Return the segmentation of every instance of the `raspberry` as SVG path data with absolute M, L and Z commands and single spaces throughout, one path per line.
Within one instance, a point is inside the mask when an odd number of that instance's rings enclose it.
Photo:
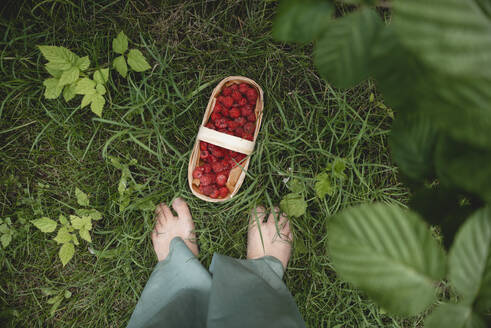
M 226 167 L 224 167 L 222 162 L 218 162 L 218 161 L 216 162 L 211 164 L 212 168 L 212 170 L 216 173 L 222 172 L 225 168 Z
M 244 139 L 251 141 L 253 141 L 253 135 L 251 134 L 244 133 L 242 137 Z
M 226 98 L 225 96 L 222 102 L 223 105 L 228 108 L 232 106 L 234 101 L 232 97 L 228 96 Z
M 216 176 L 216 184 L 220 186 L 225 186 L 225 185 L 227 181 L 227 176 L 225 174 L 221 173 Z
M 223 101 L 225 97 L 221 95 L 217 97 L 217 103 L 223 103 Z
M 255 125 L 253 123 L 249 122 L 245 124 L 243 128 L 244 128 L 245 135 L 246 134 L 253 134 L 255 129 Z
M 215 128 L 213 123 L 212 122 L 208 122 L 205 126 L 208 128 L 213 129 Z
M 219 192 L 219 197 L 221 198 L 225 198 L 228 194 L 228 188 L 226 187 L 222 187 L 218 190 Z
M 194 177 L 192 178 L 199 179 L 203 176 L 203 172 L 201 171 L 199 167 L 196 167 L 193 172 L 192 176 Z
M 253 122 L 257 121 L 256 120 L 256 116 L 254 112 L 252 113 L 251 114 L 247 116 L 248 121 Z
M 203 185 L 201 183 L 199 189 L 201 193 L 207 195 L 207 196 L 211 195 L 216 188 L 212 185 Z
M 213 174 L 204 174 L 206 175 L 202 175 L 200 179 L 200 185 L 206 186 L 211 184 L 213 183 L 215 179 Z
M 238 123 L 239 123 L 240 126 L 242 126 L 247 123 L 247 119 L 244 117 L 239 117 L 234 120 L 234 121 Z
M 245 106 L 249 103 L 248 102 L 246 98 L 242 98 L 238 101 L 238 105 L 241 106 Z
M 223 109 L 224 107 L 219 103 L 217 102 L 215 103 L 214 112 L 220 113 Z
M 222 116 L 220 113 L 219 113 L 215 111 L 213 111 L 210 117 L 211 121 L 215 122 L 223 117 Z
M 229 88 L 233 91 L 239 90 L 238 89 L 238 85 L 236 84 L 232 84 Z
M 218 162 L 218 158 L 217 158 L 214 156 L 210 154 L 208 158 L 208 162 L 212 164 L 216 162 Z
M 218 147 L 220 148 L 217 148 L 211 151 L 214 157 L 215 155 L 217 158 L 224 157 L 224 152 L 222 147 Z
M 224 96 L 229 96 L 231 95 L 233 90 L 231 88 L 227 87 L 223 89 L 222 94 Z
M 238 118 L 241 114 L 241 110 L 238 109 L 240 108 L 232 108 L 229 112 L 229 116 L 232 118 Z
M 210 196 L 210 197 L 215 199 L 219 197 L 220 194 L 218 190 L 217 189 L 213 189 L 213 190 L 209 196 Z
M 234 131 L 238 126 L 239 128 L 239 123 L 235 121 L 229 121 L 228 123 L 228 127 L 229 131 Z
M 238 137 L 242 137 L 244 133 L 244 131 L 242 127 L 238 127 L 235 131 L 235 135 Z
M 250 88 L 248 84 L 244 83 L 240 83 L 242 84 L 239 84 L 239 92 L 243 93 L 241 94 L 246 94 L 249 89 Z
M 207 174 L 210 173 L 211 173 L 212 169 L 211 165 L 207 163 L 206 163 L 202 165 L 203 169 L 203 172 Z
M 234 101 L 239 102 L 242 98 L 243 100 L 241 93 L 238 91 L 233 91 L 232 95 L 230 96 L 232 97 Z
M 249 103 L 254 104 L 256 102 L 257 98 L 257 91 L 255 89 L 251 88 L 252 89 L 247 90 L 246 94 L 247 100 L 248 98 Z
M 224 117 L 228 117 L 230 116 L 229 111 L 229 109 L 225 108 L 223 108 L 221 112 Z
M 241 108 L 241 114 L 243 117 L 247 117 L 249 115 L 253 112 L 249 107 L 245 106 L 244 106 L 242 107 Z
M 209 152 L 205 150 L 203 151 L 201 151 L 200 154 L 200 158 L 203 159 L 207 159 L 209 156 Z
M 202 141 L 200 141 L 200 150 L 205 151 L 203 150 L 207 150 L 208 144 L 206 142 Z
M 215 126 L 219 129 L 226 129 L 227 127 L 227 120 L 225 118 L 221 118 L 215 121 Z

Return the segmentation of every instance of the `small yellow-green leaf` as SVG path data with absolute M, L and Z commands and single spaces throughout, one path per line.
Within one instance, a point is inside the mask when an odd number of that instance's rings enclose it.
M 292 192 L 296 193 L 300 193 L 305 191 L 305 184 L 299 180 L 297 179 L 292 179 L 289 184 L 289 188 Z
M 135 71 L 140 72 L 150 69 L 151 67 L 146 60 L 140 50 L 135 49 L 131 49 L 128 54 L 128 63 L 131 68 Z
M 55 99 L 61 94 L 63 87 L 58 85 L 59 83 L 59 79 L 53 78 L 49 78 L 45 80 L 44 80 L 43 84 L 46 88 L 45 90 L 44 97 L 47 99 Z
M 91 95 L 86 94 L 88 95 L 84 95 L 81 102 L 81 108 L 83 108 L 90 104 L 92 102 L 94 94 L 89 94 Z
M 106 93 L 106 89 L 103 84 L 97 84 L 96 89 L 96 93 L 100 95 L 104 95 Z
M 68 225 L 69 223 L 65 216 L 61 214 L 60 213 L 59 219 L 60 223 L 64 226 Z
M 75 211 L 78 216 L 83 217 L 90 217 L 90 219 L 95 220 L 100 220 L 102 217 L 101 213 L 95 209 L 78 209 Z
M 72 99 L 76 96 L 76 90 L 75 92 L 76 87 L 76 83 L 72 83 L 72 84 L 65 86 L 63 90 L 63 96 L 66 102 L 70 101 Z
M 58 83 L 59 86 L 64 86 L 75 82 L 78 80 L 80 71 L 79 71 L 78 67 L 74 66 L 69 69 L 64 71 L 63 72 Z
M 121 56 L 116 57 L 113 62 L 113 66 L 122 77 L 126 78 L 128 69 L 125 58 L 121 54 Z
M 113 47 L 113 51 L 120 54 L 124 54 L 124 53 L 128 48 L 128 39 L 124 32 L 122 30 L 113 41 L 112 45 Z
M 70 242 L 72 239 L 72 235 L 69 233 L 67 228 L 63 226 L 58 231 L 57 235 L 53 240 L 57 242 L 59 244 L 64 244 Z
M 60 258 L 63 265 L 64 266 L 68 263 L 73 256 L 75 251 L 74 245 L 71 243 L 66 243 L 62 245 L 59 251 L 59 258 Z
M 9 233 L 10 231 L 10 230 L 7 224 L 5 223 L 1 224 L 0 225 L 0 233 L 5 234 Z
M 48 73 L 52 76 L 59 79 L 61 76 L 63 72 L 63 70 L 53 68 L 51 65 L 45 67 Z
M 83 229 L 79 230 L 79 233 L 80 237 L 90 243 L 91 243 L 91 237 L 89 232 L 90 231 L 86 229 Z
M 107 68 L 103 69 L 101 69 L 94 72 L 93 76 L 93 80 L 97 83 L 100 84 L 104 84 L 108 81 L 109 73 L 109 69 Z
M 12 239 L 12 235 L 10 234 L 2 234 L 0 237 L 0 241 L 2 245 L 3 248 L 6 248 L 10 243 Z
M 79 58 L 76 63 L 76 66 L 82 71 L 83 71 L 89 68 L 90 64 L 90 60 L 89 60 L 88 56 L 84 56 L 86 57 Z
M 289 216 L 294 217 L 298 217 L 306 213 L 307 204 L 302 195 L 297 193 L 289 193 L 281 200 L 280 205 L 281 210 Z
M 85 224 L 84 220 L 80 217 L 74 215 L 70 215 L 70 221 L 73 228 L 78 230 L 83 228 Z
M 48 62 L 63 64 L 72 64 L 76 62 L 77 56 L 67 48 L 54 46 L 37 46 L 45 58 Z
M 47 300 L 47 304 L 54 304 L 63 297 L 61 295 L 57 295 L 57 296 L 50 298 Z
M 65 298 L 67 299 L 71 297 L 72 295 L 72 294 L 69 290 L 65 290 L 64 295 Z
M 334 189 L 331 184 L 331 178 L 329 174 L 325 172 L 318 174 L 315 178 L 316 181 L 314 189 L 315 189 L 316 193 L 319 198 L 324 198 L 326 194 L 330 195 L 331 197 L 334 193 Z
M 42 217 L 42 218 L 31 221 L 34 226 L 35 226 L 41 231 L 45 233 L 49 233 L 54 231 L 57 227 L 57 223 L 53 220 L 47 217 Z
M 72 236 L 72 240 L 74 244 L 75 245 L 79 245 L 79 242 L 77 238 L 75 233 L 70 236 Z
M 75 189 L 75 194 L 77 199 L 77 203 L 82 206 L 89 206 L 89 200 L 87 194 L 82 191 L 78 188 Z
M 344 160 L 340 158 L 336 158 L 333 163 L 332 166 L 332 173 L 334 177 L 341 179 L 345 179 L 347 177 L 346 176 L 344 172 L 346 165 Z
M 105 102 L 105 98 L 102 96 L 98 94 L 95 94 L 91 103 L 91 109 L 96 115 L 100 117 L 102 116 L 102 112 Z
M 88 95 L 94 94 L 96 92 L 95 88 L 96 84 L 96 82 L 88 78 L 81 78 L 77 83 L 75 89 L 75 90 L 77 94 Z

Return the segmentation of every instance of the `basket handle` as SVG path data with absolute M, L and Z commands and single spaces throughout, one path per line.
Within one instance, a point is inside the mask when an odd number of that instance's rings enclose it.
M 250 155 L 253 151 L 255 143 L 251 141 L 241 138 L 224 133 L 208 128 L 204 126 L 200 126 L 199 133 L 198 131 L 197 139 L 206 142 L 228 149 L 247 155 Z

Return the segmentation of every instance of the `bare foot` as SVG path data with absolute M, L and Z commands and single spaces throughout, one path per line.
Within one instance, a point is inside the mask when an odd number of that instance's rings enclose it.
M 175 217 L 168 206 L 162 203 L 156 206 L 156 221 L 154 229 L 152 232 L 152 240 L 155 252 L 159 262 L 166 258 L 169 253 L 170 243 L 173 238 L 177 237 L 181 237 L 187 246 L 195 256 L 198 256 L 198 249 L 194 232 L 194 223 L 188 207 L 185 201 L 180 198 L 176 198 L 171 206 L 179 216 Z
M 267 221 L 263 222 L 266 215 L 266 210 L 262 207 L 258 207 L 252 212 L 249 224 L 248 236 L 247 259 L 254 259 L 269 255 L 275 257 L 283 264 L 283 268 L 286 269 L 291 253 L 291 249 L 292 235 L 289 224 L 289 221 L 285 214 L 281 214 L 278 219 L 279 209 L 275 208 L 273 212 L 269 216 Z M 275 222 L 275 217 L 276 215 L 277 225 Z

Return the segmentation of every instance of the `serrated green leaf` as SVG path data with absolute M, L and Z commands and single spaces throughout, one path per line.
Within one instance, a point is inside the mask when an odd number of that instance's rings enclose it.
M 80 74 L 79 68 L 74 66 L 69 69 L 64 71 L 63 72 L 58 83 L 59 86 L 63 86 L 74 83 L 75 82 L 79 79 L 79 72 Z
M 63 96 L 66 102 L 70 101 L 72 99 L 76 96 L 76 83 L 72 83 L 72 84 L 65 86 L 63 90 Z
M 390 138 L 390 145 L 393 158 L 403 173 L 408 177 L 416 181 L 434 178 L 435 174 L 434 161 L 434 156 L 438 133 L 436 126 L 426 116 L 416 113 L 401 113 L 396 119 L 392 127 Z
M 47 217 L 42 217 L 42 218 L 31 221 L 31 223 L 41 231 L 45 233 L 49 233 L 54 231 L 57 227 L 57 223 L 53 220 Z
M 76 55 L 68 49 L 64 47 L 52 46 L 37 46 L 47 61 L 54 63 L 70 64 L 70 65 L 75 63 L 77 59 Z
M 83 229 L 79 230 L 79 233 L 80 237 L 90 243 L 91 243 L 91 237 L 89 232 L 90 231 L 86 229 Z
M 304 198 L 301 194 L 294 193 L 290 193 L 285 195 L 281 201 L 280 206 L 281 210 L 291 217 L 298 217 L 306 213 L 307 204 Z
M 65 216 L 61 214 L 60 213 L 59 219 L 60 223 L 64 226 L 68 225 L 69 223 Z
M 59 80 L 55 78 L 49 78 L 43 81 L 43 85 L 47 88 L 45 90 L 44 97 L 47 99 L 55 99 L 61 94 L 63 87 L 59 85 Z
M 93 76 L 93 80 L 97 83 L 100 84 L 104 84 L 108 81 L 109 73 L 109 69 L 105 68 L 106 69 L 101 69 L 94 72 Z
M 70 215 L 70 221 L 73 228 L 79 230 L 83 228 L 85 224 L 85 221 L 80 217 L 74 215 Z
M 119 56 L 115 58 L 113 62 L 113 66 L 122 77 L 126 78 L 128 69 L 124 56 Z
M 449 254 L 449 279 L 451 283 L 463 298 L 463 303 L 470 306 L 474 305 L 477 310 L 483 312 L 491 310 L 491 210 L 488 206 L 476 212 L 466 221 L 457 234 Z
M 305 42 L 309 42 L 315 39 L 323 33 L 330 18 L 333 12 L 333 8 L 332 4 L 326 1 L 308 1 L 288 0 L 280 2 L 273 24 L 273 36 L 278 40 L 282 41 Z
M 77 83 L 75 89 L 76 93 L 78 94 L 87 95 L 91 95 L 96 93 L 95 86 L 96 86 L 96 82 L 88 78 L 81 78 Z
M 75 252 L 75 249 L 73 244 L 71 243 L 66 243 L 62 245 L 59 251 L 59 257 L 64 267 L 69 261 L 70 261 L 73 256 Z
M 81 71 L 83 71 L 89 68 L 90 64 L 90 60 L 89 60 L 88 56 L 84 56 L 86 57 L 78 58 L 76 65 L 79 69 Z
M 79 245 L 79 242 L 77 238 L 76 234 L 72 234 L 72 240 L 74 244 L 75 245 Z
M 89 95 L 84 95 L 81 101 L 81 108 L 83 108 L 90 104 L 92 101 L 95 94 L 87 94 Z
M 101 84 L 97 84 L 96 89 L 96 93 L 100 95 L 104 95 L 106 92 L 106 88 Z
M 102 96 L 98 94 L 95 94 L 91 103 L 91 109 L 96 115 L 100 117 L 102 116 L 102 112 L 105 102 L 105 98 Z
M 10 233 L 10 229 L 6 223 L 2 223 L 4 224 L 0 224 L 0 233 L 5 234 Z
M 289 189 L 294 193 L 301 193 L 305 191 L 306 190 L 305 185 L 303 182 L 297 179 L 292 179 L 288 185 Z
M 316 182 L 314 188 L 316 192 L 316 193 L 319 198 L 324 198 L 327 193 L 331 197 L 334 193 L 334 189 L 331 183 L 331 177 L 328 173 L 324 172 L 319 174 L 315 177 Z
M 344 172 L 344 171 L 346 167 L 346 163 L 343 159 L 339 158 L 335 158 L 331 166 L 331 172 L 333 176 L 334 177 L 342 180 L 346 179 L 346 175 Z
M 95 209 L 77 209 L 76 212 L 77 215 L 81 217 L 89 217 L 93 220 L 99 220 L 102 218 L 102 214 L 98 211 Z
M 48 63 L 45 64 L 46 69 L 52 71 L 60 71 L 60 77 L 62 72 L 71 68 L 73 66 L 70 64 L 65 64 L 48 62 Z
M 59 244 L 64 244 L 69 242 L 72 240 L 72 236 L 69 232 L 67 228 L 63 226 L 58 231 L 57 235 L 53 240 L 57 242 Z
M 0 241 L 2 245 L 3 248 L 6 248 L 10 243 L 12 239 L 12 235 L 10 234 L 2 234 L 0 237 Z
M 445 254 L 436 241 L 427 225 L 414 213 L 394 205 L 375 203 L 349 208 L 339 213 L 328 222 L 328 245 L 330 257 L 337 272 L 341 277 L 363 290 L 381 306 L 392 313 L 404 315 L 414 315 L 422 311 L 435 301 L 436 293 L 435 289 L 436 283 L 444 277 L 446 265 Z
M 58 79 L 60 78 L 63 72 L 64 71 L 59 69 L 55 69 L 51 66 L 53 65 L 46 65 L 45 68 L 50 75 Z
M 82 206 L 89 206 L 89 202 L 88 195 L 82 191 L 77 187 L 75 190 L 76 200 L 77 198 L 77 203 Z
M 332 82 L 337 88 L 348 88 L 353 86 L 368 78 L 371 73 L 372 59 L 373 57 L 372 50 L 380 32 L 384 26 L 382 21 L 372 9 L 368 8 L 364 8 L 360 10 L 330 22 L 325 32 L 316 44 L 314 54 L 314 62 L 320 73 L 327 81 Z
M 486 328 L 486 325 L 483 319 L 468 306 L 460 304 L 448 304 L 444 303 L 435 308 L 431 314 L 425 319 L 424 328 L 448 328 L 450 327 L 455 328 Z
M 139 50 L 135 49 L 131 49 L 128 54 L 127 58 L 128 62 L 128 64 L 134 71 L 141 72 L 150 69 L 151 67 L 148 63 L 143 55 Z
M 489 54 L 491 50 L 491 21 L 482 10 L 476 0 L 435 0 L 431 1 L 421 0 L 404 1 L 398 0 L 393 3 L 393 21 L 402 42 L 416 53 L 427 63 L 440 71 L 449 73 L 456 76 L 466 76 L 479 77 L 488 79 L 491 74 L 491 58 Z
M 113 41 L 112 43 L 113 49 L 113 51 L 120 54 L 124 54 L 128 48 L 128 39 L 124 32 L 122 30 Z

